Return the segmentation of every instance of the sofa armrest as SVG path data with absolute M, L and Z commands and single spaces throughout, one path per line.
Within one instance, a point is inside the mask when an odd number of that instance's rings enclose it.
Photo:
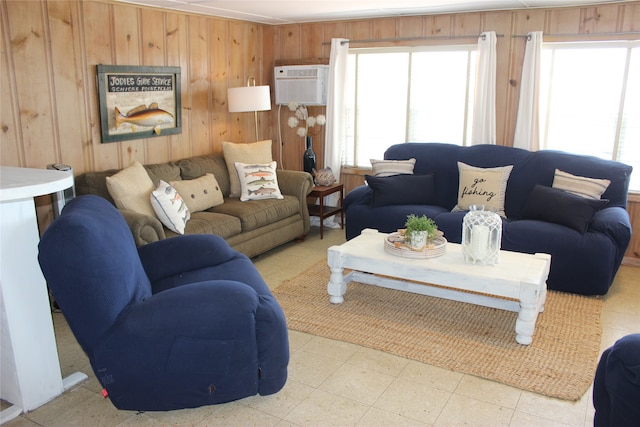
M 368 185 L 362 185 L 355 188 L 347 194 L 344 201 L 344 205 L 345 211 L 352 205 L 361 204 L 370 205 L 373 193 L 373 192 Z
M 304 235 L 308 234 L 310 230 L 310 226 L 309 213 L 307 203 L 307 195 L 311 192 L 314 185 L 312 176 L 307 172 L 288 170 L 277 170 L 277 174 L 278 184 L 282 194 L 294 196 L 298 198 L 304 222 Z
M 591 222 L 589 227 L 589 231 L 594 231 L 602 233 L 610 237 L 616 243 L 623 254 L 630 242 L 632 229 L 628 212 L 624 209 L 620 207 L 615 206 L 613 207 L 607 207 L 597 212 Z
M 136 246 L 139 247 L 166 238 L 165 232 L 162 223 L 157 218 L 132 211 L 124 210 L 119 210 L 131 230 Z

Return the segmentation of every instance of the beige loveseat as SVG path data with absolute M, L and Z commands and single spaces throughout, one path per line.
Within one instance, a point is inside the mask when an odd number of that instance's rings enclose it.
M 215 234 L 221 236 L 235 249 L 249 256 L 253 257 L 294 239 L 302 239 L 308 234 L 310 227 L 306 198 L 313 186 L 312 176 L 306 172 L 283 170 L 277 170 L 277 181 L 284 199 L 272 199 L 241 201 L 236 197 L 229 197 L 230 191 L 229 172 L 223 155 L 208 155 L 179 160 L 174 162 L 144 166 L 155 186 L 162 180 L 166 182 L 196 179 L 208 173 L 214 174 L 225 201 L 221 204 L 201 212 L 192 212 L 185 228 L 185 234 Z M 132 211 L 120 210 L 131 229 L 136 245 L 141 246 L 145 244 L 178 235 L 164 226 L 158 218 Z M 91 194 L 100 196 L 115 204 L 107 188 L 106 178 L 120 171 L 116 169 L 106 171 L 86 173 L 76 177 L 76 191 L 78 195 Z

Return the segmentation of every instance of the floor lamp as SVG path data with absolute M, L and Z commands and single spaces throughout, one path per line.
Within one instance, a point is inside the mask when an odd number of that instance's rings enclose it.
M 268 85 L 262 86 L 256 86 L 254 77 L 247 78 L 247 86 L 242 87 L 228 88 L 228 106 L 229 112 L 249 112 L 253 111 L 255 115 L 256 142 L 259 140 L 258 131 L 258 111 L 267 111 L 271 109 L 270 89 Z

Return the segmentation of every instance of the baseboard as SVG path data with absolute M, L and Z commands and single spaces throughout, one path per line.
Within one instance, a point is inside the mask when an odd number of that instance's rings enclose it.
M 622 261 L 622 265 L 637 267 L 640 267 L 640 258 L 632 257 L 624 257 Z

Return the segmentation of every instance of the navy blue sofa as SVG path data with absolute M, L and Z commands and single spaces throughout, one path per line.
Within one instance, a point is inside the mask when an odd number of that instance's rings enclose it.
M 186 235 L 154 242 L 137 249 L 130 230 L 122 216 L 110 202 L 98 196 L 86 195 L 72 200 L 63 210 L 61 216 L 48 227 L 39 244 L 39 263 L 49 286 L 79 344 L 87 355 L 96 376 L 116 408 L 130 410 L 171 410 L 226 402 L 257 394 L 266 395 L 279 391 L 286 382 L 289 357 L 288 334 L 284 314 L 255 267 L 246 256 L 230 247 L 221 237 L 214 235 Z
M 431 205 L 391 205 L 371 207 L 373 191 L 366 185 L 355 188 L 345 197 L 346 235 L 347 240 L 357 237 L 364 228 L 372 228 L 384 232 L 391 232 L 403 227 L 407 214 L 426 215 L 433 219 L 449 242 L 461 243 L 462 221 L 466 212 L 450 212 L 457 203 L 459 179 L 458 161 L 477 167 L 494 167 L 514 165 L 507 184 L 505 200 L 506 217 L 503 221 L 502 249 L 526 253 L 547 253 L 552 255 L 551 269 L 547 284 L 549 289 L 588 295 L 605 295 L 611 285 L 631 238 L 630 216 L 626 210 L 631 167 L 622 163 L 550 150 L 532 152 L 511 147 L 491 145 L 479 145 L 467 147 L 440 143 L 406 143 L 392 146 L 385 151 L 384 159 L 395 160 L 416 159 L 414 174 L 433 174 L 436 202 Z M 560 224 L 521 218 L 523 210 L 531 193 L 537 184 L 551 188 L 556 168 L 574 175 L 611 180 L 610 184 L 601 198 L 610 200 L 607 205 L 596 213 L 584 234 Z

